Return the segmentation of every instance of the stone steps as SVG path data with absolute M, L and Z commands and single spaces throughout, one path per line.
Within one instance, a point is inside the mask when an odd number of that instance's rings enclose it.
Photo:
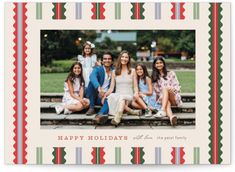
M 63 93 L 41 93 L 41 102 L 60 102 L 62 101 Z M 181 93 L 182 101 L 185 102 L 195 102 L 195 93 Z
M 64 114 L 58 115 L 54 113 L 44 113 L 42 114 L 41 115 L 41 125 L 92 125 L 96 125 L 94 119 L 95 119 L 95 115 L 91 116 L 87 116 L 84 114 L 80 114 L 62 115 Z M 137 116 L 125 115 L 124 113 L 120 126 L 127 126 L 125 125 L 132 126 L 144 126 L 148 125 L 153 126 L 169 126 L 170 122 L 168 117 L 158 118 L 141 116 Z M 175 113 L 176 116 L 177 114 L 178 121 L 178 125 L 187 126 L 185 125 L 190 125 L 194 126 L 195 124 L 195 113 Z M 107 124 L 104 125 L 106 126 L 110 126 L 110 120 L 114 117 L 109 115 Z
M 175 113 L 195 113 L 195 103 L 182 103 L 184 104 L 180 107 L 174 107 L 173 105 L 172 109 L 172 112 Z M 55 108 L 54 108 L 55 106 L 60 104 L 61 103 L 49 102 L 41 102 L 41 113 L 55 113 Z M 100 106 L 95 106 L 96 113 L 97 112 L 98 112 L 100 108 Z M 82 112 L 81 110 L 81 113 L 85 113 L 86 111 L 87 110 L 83 110 Z

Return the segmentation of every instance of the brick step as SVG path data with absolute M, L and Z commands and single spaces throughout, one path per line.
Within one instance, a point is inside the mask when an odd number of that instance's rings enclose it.
M 174 107 L 173 105 L 172 109 L 173 113 L 195 113 L 195 103 L 182 103 L 184 104 L 180 107 Z M 45 102 L 41 102 L 41 113 L 55 113 L 55 109 L 54 107 L 59 104 L 61 103 Z M 98 112 L 100 108 L 100 106 L 95 106 L 96 113 L 97 112 Z M 84 110 L 79 113 L 84 113 L 87 111 L 85 110 Z
M 86 114 L 80 114 L 62 115 L 64 114 L 58 115 L 54 113 L 42 113 L 41 116 L 41 125 L 95 125 L 95 115 L 89 116 L 84 115 Z M 168 117 L 159 118 L 140 116 L 136 116 L 126 115 L 124 114 L 120 125 L 141 126 L 149 125 L 156 126 L 169 126 L 170 122 Z M 194 126 L 195 124 L 195 113 L 175 113 L 176 116 L 177 114 L 178 121 L 178 125 L 190 125 Z M 114 117 L 109 115 L 108 119 L 107 126 L 111 125 L 110 122 Z
M 62 101 L 63 93 L 41 93 L 41 102 L 60 102 Z M 195 93 L 181 93 L 183 103 L 184 102 L 195 102 Z

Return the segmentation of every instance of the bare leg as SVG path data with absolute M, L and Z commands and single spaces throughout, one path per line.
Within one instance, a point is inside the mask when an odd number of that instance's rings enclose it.
M 117 124 L 120 123 L 122 117 L 126 102 L 124 101 L 126 100 L 121 100 L 119 103 L 118 111 L 117 114 L 115 114 L 114 120 Z
M 167 106 L 167 113 L 166 113 L 170 120 L 170 122 L 172 126 L 176 126 L 177 122 L 177 118 L 175 114 L 174 116 L 171 109 L 171 105 L 170 101 L 168 101 Z
M 148 108 L 142 98 L 138 97 L 139 98 L 135 98 L 137 104 L 139 105 L 140 109 L 147 109 Z
M 82 104 L 79 102 L 79 103 L 72 105 L 65 105 L 64 107 L 73 112 L 80 111 L 84 108 Z
M 170 118 L 173 114 L 171 109 L 171 105 L 170 101 L 168 101 L 166 109 L 166 115 Z
M 176 105 L 175 94 L 170 92 L 169 93 L 169 100 L 171 103 L 171 105 L 176 106 L 177 104 Z
M 166 112 L 167 105 L 169 97 L 168 90 L 169 89 L 165 88 L 162 90 L 163 97 L 162 98 L 162 109 Z

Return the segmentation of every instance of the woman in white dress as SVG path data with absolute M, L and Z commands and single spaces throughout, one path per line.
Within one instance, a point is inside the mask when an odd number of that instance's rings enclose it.
M 64 95 L 62 100 L 62 104 L 55 107 L 56 113 L 59 114 L 63 112 L 63 110 L 65 115 L 70 114 L 73 112 L 80 111 L 84 109 L 89 107 L 89 100 L 85 98 L 84 97 L 84 80 L 82 75 L 83 69 L 82 71 L 82 66 L 80 62 L 76 62 L 71 66 L 70 71 L 64 83 Z
M 83 75 L 85 82 L 85 89 L 88 86 L 89 82 L 89 77 L 92 71 L 95 66 L 100 65 L 97 61 L 97 57 L 96 54 L 93 53 L 94 45 L 87 41 L 83 46 L 83 50 L 82 55 L 78 55 L 78 61 L 82 64 L 83 68 Z
M 128 107 L 128 106 L 132 101 L 134 96 L 134 92 L 136 95 L 138 92 L 137 79 L 135 69 L 131 69 L 131 60 L 128 52 L 124 50 L 120 54 L 117 61 L 116 69 L 112 74 L 111 89 L 114 89 L 114 85 L 115 87 L 115 93 L 113 93 L 108 96 L 109 114 L 115 116 L 113 120 L 112 118 L 111 124 L 117 126 L 120 122 L 123 115 L 124 110 L 133 115 L 141 115 L 141 111 L 139 110 L 134 110 Z

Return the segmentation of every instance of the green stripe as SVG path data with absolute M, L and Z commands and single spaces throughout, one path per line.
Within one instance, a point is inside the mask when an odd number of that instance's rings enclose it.
M 193 6 L 194 19 L 199 19 L 199 3 L 194 3 Z
M 39 164 L 37 165 L 42 164 L 42 147 L 37 147 L 36 150 L 36 164 Z
M 97 4 L 96 2 L 96 19 L 100 19 L 100 11 L 99 7 L 100 7 L 98 2 Z
M 42 3 L 36 3 L 36 19 L 42 19 Z
M 115 164 L 121 164 L 121 147 L 116 147 L 115 150 Z
M 194 150 L 194 164 L 200 164 L 200 149 L 197 147 L 195 147 Z
M 97 147 L 96 152 L 96 164 L 100 164 L 100 152 L 98 151 L 100 151 L 99 147 Z
M 115 19 L 121 19 L 121 3 L 115 3 Z

